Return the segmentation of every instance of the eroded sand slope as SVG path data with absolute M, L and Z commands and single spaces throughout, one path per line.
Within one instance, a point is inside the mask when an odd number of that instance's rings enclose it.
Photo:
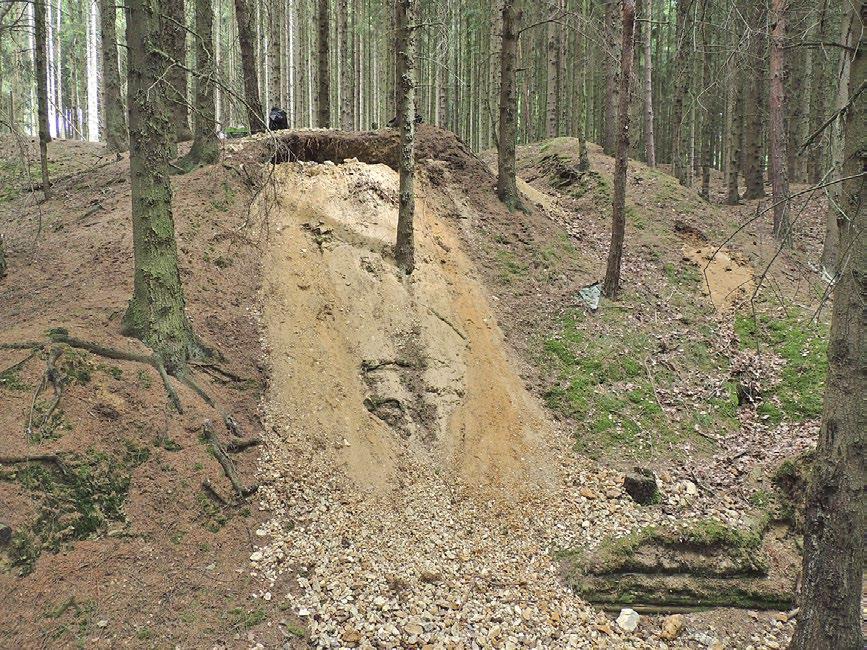
M 272 354 L 272 407 L 294 418 L 315 443 L 331 447 L 351 478 L 363 488 L 388 489 L 404 469 L 400 459 L 409 454 L 476 485 L 535 490 L 547 483 L 544 445 L 549 424 L 509 364 L 499 330 L 470 263 L 447 224 L 426 210 L 423 197 L 418 203 L 417 268 L 410 278 L 399 273 L 390 256 L 396 225 L 396 174 L 387 167 L 353 163 L 345 165 L 283 165 L 276 169 L 279 200 L 269 219 L 274 228 L 265 265 L 264 323 Z

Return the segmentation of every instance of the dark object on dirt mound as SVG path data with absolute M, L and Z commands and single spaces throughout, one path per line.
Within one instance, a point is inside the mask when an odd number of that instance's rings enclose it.
M 4 524 L 0 524 L 0 546 L 5 546 L 11 543 L 12 539 L 12 529 L 8 525 Z
M 284 109 L 277 107 L 272 107 L 269 114 L 269 130 L 280 130 L 289 128 L 287 113 Z
M 6 275 L 6 270 L 7 266 L 6 262 L 5 255 L 4 241 L 2 235 L 0 235 L 0 279 Z
M 556 189 L 567 190 L 581 181 L 583 173 L 565 157 L 555 154 L 550 154 L 540 158 L 540 166 L 549 177 L 551 185 Z
M 635 467 L 633 472 L 627 473 L 624 479 L 624 489 L 638 504 L 647 505 L 658 502 L 659 494 L 655 474 L 647 468 Z
M 399 116 L 396 116 L 390 120 L 387 124 L 388 127 L 393 128 L 397 127 L 399 123 Z M 415 115 L 414 122 L 416 125 L 423 123 L 423 119 L 420 114 L 416 113 Z

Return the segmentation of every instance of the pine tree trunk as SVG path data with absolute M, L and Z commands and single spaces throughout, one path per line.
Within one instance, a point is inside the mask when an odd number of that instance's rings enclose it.
M 691 79 L 689 54 L 691 38 L 691 22 L 692 0 L 678 0 L 677 5 L 675 41 L 676 47 L 674 62 L 674 88 L 672 112 L 672 173 L 684 187 L 689 187 L 692 183 L 692 170 L 690 162 L 691 138 L 691 126 L 686 105 Z
M 121 86 L 119 72 L 116 27 L 116 9 L 115 0 L 100 0 L 100 14 L 102 63 L 103 67 L 103 101 L 105 116 L 105 135 L 108 148 L 117 153 L 128 151 L 128 137 L 124 107 L 121 96 Z
M 851 178 L 843 183 L 841 202 L 843 215 L 839 220 L 842 251 L 845 257 L 840 278 L 834 289 L 832 319 L 828 352 L 829 363 L 822 422 L 806 503 L 802 589 L 799 615 L 791 649 L 796 650 L 832 649 L 839 650 L 862 650 L 864 641 L 861 622 L 865 521 L 864 494 L 864 435 L 867 430 L 867 413 L 864 403 L 867 392 L 867 350 L 864 345 L 867 327 L 867 246 L 863 240 L 867 229 L 867 212 L 864 205 L 864 178 Z M 846 113 L 843 177 L 852 177 L 867 171 L 867 140 L 864 127 L 866 99 L 863 92 Z M 853 93 L 867 76 L 866 39 L 862 36 L 852 64 L 849 92 Z M 850 10 L 863 23 L 867 18 L 863 0 Z
M 349 19 L 349 9 L 348 0 L 340 0 L 338 8 L 338 29 L 340 44 L 340 129 L 349 131 L 353 129 L 353 115 L 352 52 L 350 46 L 348 23 Z
M 183 67 L 186 57 L 186 31 L 185 4 L 184 0 L 165 0 L 164 9 L 166 13 L 162 21 L 164 33 L 164 45 L 170 59 L 167 63 L 169 67 L 166 76 L 168 83 L 164 88 L 168 99 L 168 106 L 172 116 L 172 124 L 174 136 L 177 142 L 189 141 L 192 137 L 192 133 L 189 127 L 187 91 L 187 74 Z
M 281 7 L 283 0 L 270 0 L 267 7 L 267 48 L 266 52 L 268 80 L 267 86 L 268 96 L 265 107 L 283 107 L 281 100 L 281 68 L 282 52 Z
M 37 92 L 37 105 L 41 171 L 43 193 L 47 199 L 50 195 L 51 189 L 48 166 L 47 144 L 51 141 L 50 128 L 48 114 L 48 75 L 46 49 L 47 45 L 46 20 L 46 9 L 45 0 L 34 0 L 35 62 L 35 68 Z
M 239 44 L 241 57 L 244 92 L 247 116 L 251 133 L 257 133 L 263 131 L 265 127 L 263 111 L 259 92 L 259 79 L 255 55 L 254 38 L 254 24 L 247 0 L 234 0 Z
M 651 168 L 656 166 L 655 140 L 654 132 L 653 92 L 652 75 L 653 65 L 651 53 L 652 19 L 653 0 L 644 0 L 646 7 L 646 17 L 647 23 L 642 33 L 643 37 L 642 41 L 644 58 L 644 134 L 646 163 Z
M 195 0 L 196 63 L 197 81 L 195 88 L 194 138 L 190 151 L 179 164 L 182 168 L 191 169 L 200 165 L 212 164 L 219 159 L 219 145 L 216 134 L 216 124 L 214 90 L 214 82 L 216 72 L 212 55 L 213 49 L 213 19 L 212 0 Z
M 620 59 L 619 22 L 618 8 L 619 4 L 617 0 L 605 0 L 604 29 L 608 55 L 605 59 L 606 88 L 603 120 L 602 143 L 603 151 L 608 155 L 614 155 L 615 151 L 617 135 L 617 111 L 619 103 L 620 81 L 618 77 L 618 63 Z
M 846 50 L 841 54 L 836 76 L 838 83 L 837 95 L 834 108 L 838 111 L 848 104 L 852 62 L 851 55 L 857 40 L 861 25 L 859 17 L 853 10 L 843 16 L 840 42 L 846 45 Z M 824 271 L 831 277 L 836 276 L 839 256 L 839 239 L 840 235 L 838 223 L 841 216 L 839 209 L 841 189 L 839 183 L 826 187 L 828 198 L 828 208 L 826 212 L 826 230 L 821 261 Z M 829 143 L 831 166 L 829 180 L 842 178 L 844 139 L 842 119 L 838 117 L 830 126 Z
M 764 66 L 766 47 L 764 34 L 766 34 L 765 21 L 766 15 L 763 3 L 746 4 L 752 32 L 748 54 L 749 59 L 744 71 L 743 79 L 745 84 L 743 108 L 744 112 L 744 153 L 743 169 L 746 186 L 744 198 L 749 200 L 765 197 L 763 162 L 764 155 L 763 136 L 763 113 L 761 109 L 765 92 Z
M 134 267 L 134 284 L 133 295 L 123 319 L 123 333 L 140 339 L 162 358 L 168 370 L 173 373 L 182 370 L 188 359 L 199 350 L 185 314 L 185 302 L 178 269 L 178 260 L 171 203 L 172 195 L 168 172 L 174 119 L 163 93 L 150 92 L 165 69 L 168 61 L 160 54 L 166 46 L 160 18 L 166 8 L 160 0 L 128 0 L 127 40 L 128 50 L 128 90 Z
M 726 143 L 725 147 L 726 155 L 726 181 L 727 191 L 725 203 L 729 205 L 736 205 L 740 203 L 739 182 L 739 176 L 741 156 L 741 136 L 743 127 L 742 114 L 742 104 L 743 98 L 741 92 L 742 86 L 741 79 L 742 71 L 740 67 L 741 58 L 735 50 L 737 46 L 737 34 L 732 34 L 730 43 L 734 53 L 731 61 L 726 101 Z
M 826 70 L 829 66 L 825 56 L 819 56 L 826 53 L 822 50 L 816 52 L 813 58 L 808 132 L 811 134 L 817 130 L 826 117 L 825 113 L 827 104 L 827 75 Z M 827 138 L 821 138 L 809 146 L 805 154 L 807 158 L 807 179 L 810 184 L 818 184 L 822 175 L 823 154 L 825 148 L 821 145 Z M 822 42 L 826 39 L 827 26 L 830 21 L 828 17 L 828 0 L 825 0 L 820 11 L 818 22 L 812 35 L 814 40 Z
M 559 48 L 557 36 L 557 25 L 552 21 L 547 23 L 547 83 L 546 106 L 546 138 L 555 138 L 558 134 L 557 78 L 558 72 L 558 58 Z
M 789 187 L 787 163 L 787 151 L 786 132 L 784 124 L 785 96 L 783 83 L 784 71 L 784 46 L 785 42 L 787 0 L 771 0 L 772 14 L 771 18 L 770 79 L 769 108 L 770 126 L 769 130 L 770 142 L 770 172 L 774 207 L 773 212 L 773 231 L 775 236 L 786 245 L 791 245 L 791 232 L 789 216 Z
M 706 12 L 708 0 L 701 0 L 701 9 L 702 81 L 701 85 L 702 93 L 705 97 L 701 103 L 700 159 L 701 173 L 701 183 L 700 196 L 706 201 L 710 201 L 710 174 L 712 151 L 713 125 L 711 120 L 712 106 L 716 95 L 715 91 L 717 83 L 711 73 L 710 58 L 710 41 L 708 35 L 708 29 Z
M 86 61 L 87 124 L 87 139 L 92 142 L 99 142 L 100 118 L 99 93 L 100 79 L 98 61 L 98 24 L 99 16 L 96 0 L 88 0 L 86 16 L 87 24 Z
M 398 113 L 400 126 L 399 191 L 399 208 L 395 254 L 397 266 L 407 274 L 411 274 L 414 269 L 414 242 L 413 227 L 415 202 L 414 191 L 415 83 L 416 30 L 418 0 L 396 0 L 396 74 Z
M 612 217 L 612 234 L 607 263 L 606 273 L 603 284 L 603 294 L 609 298 L 614 298 L 619 291 L 622 255 L 625 230 L 625 192 L 628 161 L 629 133 L 629 91 L 634 56 L 633 45 L 633 35 L 635 15 L 635 0 L 623 0 L 622 19 L 622 42 L 620 71 L 621 87 L 619 97 L 618 120 L 619 124 L 613 186 Z
M 502 31 L 500 57 L 500 88 L 498 133 L 499 137 L 497 191 L 498 196 L 510 210 L 524 209 L 517 189 L 516 174 L 516 130 L 517 104 L 516 73 L 518 38 L 517 25 L 523 17 L 523 10 L 516 7 L 514 0 L 504 0 L 502 12 Z
M 329 0 L 318 0 L 318 90 L 317 105 L 318 109 L 317 118 L 317 126 L 328 129 L 331 125 L 330 98 L 330 63 L 329 58 L 330 54 L 329 41 L 330 28 L 329 5 Z

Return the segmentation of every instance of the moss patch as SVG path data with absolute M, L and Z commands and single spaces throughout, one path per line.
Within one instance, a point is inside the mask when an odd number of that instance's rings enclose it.
M 37 515 L 35 521 L 17 533 L 10 554 L 10 564 L 22 574 L 31 573 L 42 550 L 57 552 L 66 544 L 95 537 L 105 532 L 109 523 L 123 521 L 125 517 L 123 507 L 128 495 L 131 469 L 147 458 L 131 453 L 120 459 L 111 457 L 103 453 L 90 451 L 80 456 L 64 459 L 63 467 L 35 462 L 22 465 L 2 476 L 3 480 L 15 480 L 37 503 Z
M 596 458 L 610 448 L 638 450 L 633 448 L 640 434 L 645 433 L 664 443 L 677 443 L 692 437 L 696 425 L 703 429 L 726 430 L 736 426 L 737 397 L 734 384 L 725 387 L 725 393 L 704 400 L 701 408 L 690 410 L 679 422 L 672 419 L 660 406 L 654 386 L 667 387 L 678 379 L 676 371 L 660 367 L 649 369 L 647 360 L 653 356 L 656 342 L 649 332 L 639 328 L 628 328 L 625 311 L 615 303 L 604 301 L 594 319 L 601 319 L 607 327 L 594 327 L 592 334 L 583 311 L 571 310 L 562 316 L 555 331 L 540 342 L 540 361 L 552 377 L 551 386 L 543 393 L 548 406 L 562 415 L 576 421 L 576 436 L 579 450 Z M 720 362 L 702 342 L 686 341 L 680 356 L 690 369 L 715 368 Z M 703 447 L 707 441 L 702 438 L 695 443 Z
M 828 368 L 827 353 L 829 331 L 827 325 L 812 325 L 807 314 L 799 312 L 782 319 L 775 319 L 762 314 L 755 318 L 748 315 L 736 315 L 735 330 L 741 345 L 759 349 L 763 346 L 769 348 L 785 361 L 778 384 L 767 389 L 758 408 L 759 412 L 775 423 L 785 420 L 797 422 L 819 417 L 823 407 L 824 386 Z

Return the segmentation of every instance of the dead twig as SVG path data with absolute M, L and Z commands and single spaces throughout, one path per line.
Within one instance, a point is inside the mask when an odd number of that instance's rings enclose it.
M 649 366 L 647 357 L 644 360 L 644 365 L 646 372 L 648 378 L 652 387 L 655 399 L 658 405 L 663 412 L 665 411 L 661 400 L 659 396 L 657 386 L 654 378 Z

